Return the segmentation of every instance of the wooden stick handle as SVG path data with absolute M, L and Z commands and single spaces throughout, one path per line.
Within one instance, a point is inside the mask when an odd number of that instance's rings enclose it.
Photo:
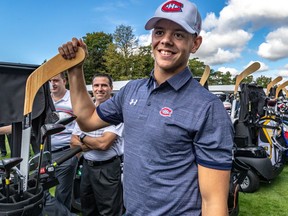
M 210 67 L 207 65 L 206 64 L 204 71 L 204 72 L 200 80 L 200 83 L 203 87 L 206 82 L 210 74 Z

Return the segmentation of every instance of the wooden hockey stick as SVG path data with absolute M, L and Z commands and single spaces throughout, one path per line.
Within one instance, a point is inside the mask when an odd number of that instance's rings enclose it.
M 32 121 L 32 110 L 33 104 L 36 94 L 43 84 L 53 77 L 61 73 L 78 64 L 83 61 L 85 57 L 85 53 L 83 49 L 79 47 L 75 58 L 71 60 L 66 60 L 59 54 L 58 54 L 43 64 L 30 74 L 26 82 L 25 96 L 24 103 L 24 118 L 22 124 L 22 129 L 21 152 L 21 158 L 24 158 L 20 164 L 20 170 L 24 178 L 23 185 L 23 190 L 26 191 L 27 187 L 29 173 L 29 163 L 28 165 L 29 157 L 29 150 L 31 133 Z
M 255 62 L 250 65 L 243 71 L 238 75 L 237 74 L 235 85 L 234 91 L 234 95 L 236 95 L 238 91 L 238 88 L 242 80 L 248 76 L 249 75 L 258 70 L 260 67 L 261 66 L 259 62 Z
M 282 76 L 279 76 L 277 77 L 268 84 L 266 90 L 266 95 L 268 96 L 270 92 L 271 88 L 283 79 Z
M 202 86 L 204 86 L 210 74 L 210 67 L 207 65 L 206 65 L 203 73 L 201 78 L 199 82 Z
M 286 81 L 280 85 L 276 88 L 275 98 L 277 99 L 278 97 L 278 95 L 283 88 L 284 88 L 288 85 L 288 81 Z

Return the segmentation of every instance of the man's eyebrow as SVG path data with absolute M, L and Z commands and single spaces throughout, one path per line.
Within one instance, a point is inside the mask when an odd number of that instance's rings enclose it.
M 185 29 L 181 28 L 176 28 L 178 29 L 173 29 L 173 31 L 182 32 L 187 32 L 188 33 Z M 166 28 L 164 28 L 159 26 L 155 26 L 154 29 L 155 30 L 162 30 Z
M 163 29 L 163 27 L 157 26 L 155 26 L 154 29 Z
M 97 83 L 92 85 L 104 85 L 108 86 L 110 84 L 105 83 L 101 84 L 100 84 Z

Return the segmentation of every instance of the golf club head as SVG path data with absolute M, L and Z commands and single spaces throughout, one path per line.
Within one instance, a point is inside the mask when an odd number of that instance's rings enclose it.
M 23 159 L 19 157 L 12 157 L 14 158 L 10 158 L 4 159 L 2 160 L 3 168 L 7 171 L 5 172 L 9 172 L 11 169 L 11 168 L 19 164 Z
M 17 174 L 18 177 L 23 177 L 23 175 L 20 170 L 17 166 L 15 166 L 11 168 L 12 171 Z
M 55 122 L 59 121 L 59 117 L 57 111 L 56 111 L 49 113 L 49 114 L 46 119 L 45 122 L 45 124 L 53 123 L 57 123 Z
M 58 112 L 57 112 L 59 120 L 55 122 L 57 123 L 55 124 L 61 124 L 66 125 L 70 123 L 76 119 L 77 117 L 77 116 L 71 113 L 63 112 L 64 111 L 60 111 Z
M 58 133 L 64 130 L 65 128 L 65 126 L 61 124 L 46 124 L 42 125 L 41 129 L 42 143 L 43 143 L 45 138 L 50 135 Z

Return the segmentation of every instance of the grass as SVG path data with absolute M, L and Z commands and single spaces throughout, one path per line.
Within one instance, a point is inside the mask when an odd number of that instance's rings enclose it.
M 239 216 L 268 216 L 266 215 L 273 216 L 287 216 L 288 202 L 287 203 L 288 195 L 288 162 L 284 168 L 280 175 L 275 178 L 271 183 L 263 182 L 260 185 L 260 189 L 253 193 L 240 193 L 239 198 L 239 203 L 240 209 Z
M 240 209 L 239 216 L 287 216 L 288 202 L 287 203 L 288 195 L 288 162 L 284 168 L 281 174 L 274 179 L 271 183 L 261 182 L 259 190 L 253 193 L 244 193 L 240 192 L 239 199 L 239 203 Z M 5 158 L 10 157 L 10 153 L 8 144 L 7 146 L 8 153 Z M 50 189 L 51 194 L 54 194 L 55 187 Z M 77 215 L 82 215 L 78 213 Z

